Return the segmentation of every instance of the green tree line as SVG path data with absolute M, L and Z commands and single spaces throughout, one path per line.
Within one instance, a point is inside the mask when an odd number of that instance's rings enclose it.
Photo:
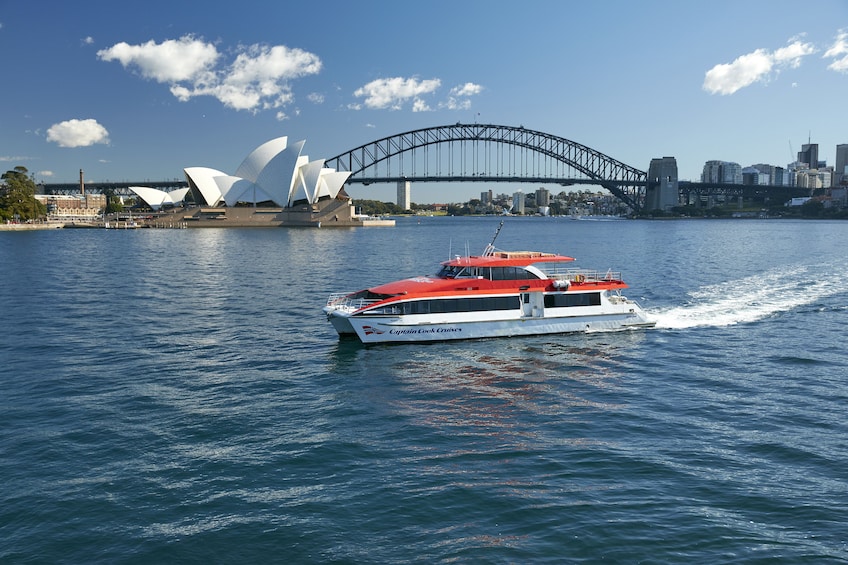
M 46 206 L 35 198 L 36 184 L 24 166 L 17 166 L 12 170 L 7 171 L 0 176 L 0 219 L 4 221 L 13 220 L 23 221 L 40 219 L 46 216 Z

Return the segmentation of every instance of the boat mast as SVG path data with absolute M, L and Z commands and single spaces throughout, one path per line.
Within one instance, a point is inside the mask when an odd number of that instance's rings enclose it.
M 494 243 L 498 236 L 500 231 L 504 224 L 502 219 L 490 243 L 486 247 L 483 252 L 483 256 L 489 256 L 493 253 L 495 249 L 494 247 Z

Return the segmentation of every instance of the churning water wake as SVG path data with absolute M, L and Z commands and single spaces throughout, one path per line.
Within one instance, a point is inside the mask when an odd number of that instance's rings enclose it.
M 687 304 L 654 311 L 650 317 L 658 322 L 656 327 L 662 329 L 683 329 L 697 327 L 718 327 L 753 322 L 806 305 L 814 304 L 822 299 L 843 291 L 848 269 L 843 265 L 831 265 L 784 267 L 738 279 L 726 281 L 701 287 L 689 293 Z

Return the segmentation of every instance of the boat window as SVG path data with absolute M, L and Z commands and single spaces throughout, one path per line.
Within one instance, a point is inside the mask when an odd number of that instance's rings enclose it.
M 403 314 L 424 314 L 470 312 L 485 311 L 510 310 L 519 308 L 520 302 L 517 295 L 508 296 L 464 298 L 452 298 L 411 301 L 383 308 L 378 312 L 372 311 L 368 313 Z
M 601 304 L 600 292 L 592 292 L 590 293 L 569 293 L 551 294 L 545 295 L 544 304 L 546 308 L 563 307 L 596 306 Z
M 528 271 L 520 267 L 493 267 L 491 270 L 491 280 L 517 280 L 538 279 L 539 277 L 534 273 Z

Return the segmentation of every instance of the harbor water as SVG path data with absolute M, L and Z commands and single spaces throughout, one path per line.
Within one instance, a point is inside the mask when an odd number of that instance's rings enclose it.
M 564 218 L 507 218 L 495 245 L 502 249 L 558 252 L 577 258 L 579 267 L 622 271 L 630 297 L 639 301 L 658 325 L 648 330 L 366 347 L 337 337 L 321 311 L 328 294 L 436 271 L 438 263 L 456 254 L 479 253 L 493 237 L 499 218 L 400 218 L 394 228 L 313 229 L 61 230 L 0 233 L 2 328 L 0 339 L 0 563 L 597 563 L 838 563 L 848 561 L 848 360 L 846 349 L 848 222 L 776 220 L 581 221 Z

